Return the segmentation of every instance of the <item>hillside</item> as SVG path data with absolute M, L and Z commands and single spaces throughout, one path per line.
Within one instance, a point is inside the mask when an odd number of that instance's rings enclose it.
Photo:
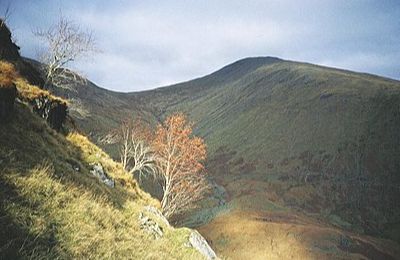
M 67 106 L 71 105 L 70 101 L 53 95 L 47 91 L 29 83 L 40 77 L 37 70 L 20 58 L 16 45 L 1 46 L 0 63 L 0 259 L 201 259 L 210 258 L 204 250 L 212 253 L 199 233 L 187 228 L 173 228 L 158 209 L 159 202 L 140 189 L 136 181 L 117 163 L 85 136 L 77 131 L 72 120 L 65 122 Z M 0 19 L 0 42 L 6 42 L 3 37 L 10 37 L 9 31 Z M 24 72 L 23 68 L 28 69 L 28 78 Z
M 139 214 L 145 212 L 145 205 L 158 205 L 151 197 L 141 191 L 122 170 L 120 166 L 112 161 L 99 149 L 82 136 L 72 133 L 65 138 L 51 129 L 38 117 L 34 115 L 23 105 L 19 104 L 16 109 L 15 119 L 9 124 L 0 126 L 1 187 L 0 191 L 1 207 L 0 255 L 7 259 L 25 258 L 160 258 L 202 258 L 199 254 L 192 249 L 184 246 L 190 231 L 186 229 L 175 230 L 163 224 L 164 234 L 163 239 L 157 240 L 140 227 Z M 107 173 L 119 181 L 114 189 L 109 188 L 90 174 L 92 163 L 101 162 Z M 126 182 L 126 189 L 121 185 Z
M 214 217 L 230 219 L 238 211 L 240 216 L 265 215 L 267 220 L 270 214 L 285 212 L 291 220 L 294 214 L 300 215 L 312 224 L 342 230 L 400 241 L 399 206 L 400 158 L 400 82 L 372 75 L 265 57 L 243 59 L 207 76 L 175 85 L 139 93 L 116 93 L 96 88 L 76 88 L 76 95 L 89 109 L 90 115 L 84 120 L 77 119 L 79 126 L 86 131 L 95 133 L 92 137 L 94 141 L 126 117 L 146 114 L 145 119 L 155 123 L 173 111 L 184 111 L 196 124 L 196 133 L 204 137 L 209 151 L 208 170 L 212 179 L 222 187 L 223 206 L 207 202 L 211 208 L 191 215 L 186 223 L 194 226 L 203 225 L 200 229 L 212 242 L 223 240 L 217 248 L 221 250 L 237 239 L 224 234 L 224 230 L 215 229 L 214 223 L 205 224 Z M 108 105 L 101 108 L 93 104 L 85 93 L 96 90 L 104 96 L 97 101 Z M 346 252 L 335 239 L 333 247 L 340 251 Z M 103 147 L 114 155 L 112 147 Z M 102 120 L 97 124 L 99 116 Z

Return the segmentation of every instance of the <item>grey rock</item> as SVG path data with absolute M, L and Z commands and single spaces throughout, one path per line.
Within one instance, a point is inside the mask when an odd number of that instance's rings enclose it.
M 115 186 L 115 181 L 110 178 L 106 175 L 102 166 L 100 163 L 95 163 L 97 164 L 93 164 L 93 167 L 91 171 L 90 172 L 102 182 L 108 186 L 112 188 L 116 187 Z
M 170 226 L 169 222 L 166 218 L 161 212 L 161 211 L 156 208 L 153 206 L 147 206 L 143 209 L 148 212 L 154 215 L 160 219 L 165 225 Z
M 197 231 L 193 230 L 191 234 L 190 233 L 189 241 L 190 245 L 197 250 L 205 257 L 208 259 L 218 259 L 217 255 L 209 245 L 208 243 L 201 234 Z
M 146 216 L 142 211 L 139 215 L 139 222 L 141 229 L 142 229 L 149 233 L 153 235 L 155 239 L 159 239 L 163 237 L 163 230 L 161 226 L 155 221 L 148 216 Z

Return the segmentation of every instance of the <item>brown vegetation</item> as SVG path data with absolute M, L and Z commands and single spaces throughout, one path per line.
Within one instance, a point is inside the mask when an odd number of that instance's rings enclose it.
M 395 243 L 386 240 L 380 240 L 365 236 L 361 236 L 354 233 L 343 231 L 298 213 L 288 212 L 249 212 L 236 211 L 218 216 L 209 223 L 199 228 L 200 232 L 209 240 L 220 256 L 227 259 L 395 259 L 400 252 Z
M 202 163 L 206 158 L 206 147 L 203 140 L 198 137 L 192 136 L 192 124 L 187 122 L 186 116 L 179 113 L 170 116 L 153 131 L 149 125 L 139 119 L 133 120 L 129 119 L 124 121 L 120 126 L 101 139 L 101 143 L 112 144 L 118 144 L 119 150 L 120 161 L 124 169 L 131 174 L 139 173 L 140 175 L 153 176 L 157 182 L 153 186 L 161 185 L 162 190 L 161 205 L 164 214 L 170 221 L 175 222 L 176 218 L 191 209 L 197 207 L 196 203 L 205 196 L 206 192 L 209 188 L 205 175 L 205 170 Z
M 206 159 L 206 147 L 202 138 L 192 136 L 192 124 L 188 123 L 186 117 L 182 114 L 175 114 L 168 117 L 164 122 L 157 127 L 154 143 L 154 148 L 158 157 L 157 163 L 159 170 L 158 172 L 163 180 L 163 197 L 161 201 L 162 209 L 166 217 L 170 218 L 181 214 L 185 211 L 196 206 L 195 202 L 203 198 L 208 187 L 202 162 Z
M 18 76 L 18 74 L 15 68 L 12 64 L 5 61 L 0 61 L 0 87 L 2 88 L 11 87 Z

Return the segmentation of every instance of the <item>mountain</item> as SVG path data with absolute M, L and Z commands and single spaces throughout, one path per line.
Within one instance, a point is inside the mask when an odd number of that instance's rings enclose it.
M 315 247 L 324 254 L 332 254 L 340 258 L 344 254 L 387 257 L 379 254 L 383 249 L 374 242 L 353 234 L 367 234 L 400 242 L 400 205 L 398 201 L 400 194 L 400 159 L 400 82 L 372 75 L 267 57 L 258 57 L 240 60 L 204 77 L 174 85 L 148 91 L 129 93 L 117 93 L 98 88 L 89 83 L 63 94 L 79 99 L 89 112 L 85 119 L 76 118 L 79 126 L 91 134 L 94 141 L 116 126 L 125 118 L 138 115 L 155 124 L 171 113 L 181 111 L 188 114 L 195 124 L 195 133 L 205 138 L 209 152 L 207 164 L 209 175 L 219 188 L 214 200 L 206 202 L 203 210 L 192 214 L 185 224 L 197 226 L 219 251 L 230 257 L 234 249 L 246 255 L 251 250 L 240 243 L 251 243 L 226 229 L 231 221 L 241 219 L 247 224 L 253 221 L 255 225 L 270 227 L 272 223 L 294 227 L 295 241 L 306 240 L 302 250 L 315 251 Z M 260 240 L 274 239 L 272 234 L 254 235 L 254 231 L 248 231 L 249 237 L 255 236 L 252 245 L 256 248 Z M 313 240 L 298 227 L 306 224 L 309 230 L 325 228 L 323 232 L 314 231 Z M 115 148 L 103 147 L 116 157 Z M 377 251 L 362 251 L 365 246 L 372 247 Z M 333 237 L 328 246 L 326 236 Z M 341 245 L 342 238 L 349 242 Z M 322 241 L 320 246 L 316 241 Z M 333 247 L 335 252 L 329 252 Z

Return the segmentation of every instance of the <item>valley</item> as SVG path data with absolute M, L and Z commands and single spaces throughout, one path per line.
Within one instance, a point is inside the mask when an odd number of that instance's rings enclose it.
M 255 242 L 246 247 L 249 240 L 241 238 L 255 236 L 254 241 L 282 240 L 283 229 L 293 228 L 295 232 L 287 249 L 282 248 L 276 251 L 289 258 L 299 250 L 315 259 L 328 258 L 359 257 L 391 259 L 398 255 L 398 217 L 400 210 L 398 204 L 400 176 L 398 176 L 400 147 L 400 109 L 400 82 L 370 75 L 266 57 L 242 59 L 207 76 L 175 85 L 148 91 L 132 93 L 118 93 L 107 91 L 92 85 L 80 86 L 73 91 L 59 94 L 79 99 L 89 112 L 89 117 L 83 118 L 71 112 L 78 124 L 95 142 L 126 117 L 140 116 L 155 125 L 170 113 L 180 111 L 188 114 L 195 124 L 195 133 L 205 138 L 208 150 L 207 170 L 210 178 L 226 191 L 205 202 L 202 212 L 194 212 L 183 223 L 198 228 L 217 248 L 217 252 L 223 256 L 235 258 L 238 253 L 232 249 L 248 251 L 260 250 L 266 253 L 262 256 L 279 258 L 279 254 L 269 255 L 270 249 Z M 388 250 L 393 253 L 386 256 L 379 240 L 363 240 L 365 235 L 395 240 Z M 236 226 L 236 220 L 252 228 L 243 229 L 240 236 L 235 230 L 223 230 L 232 225 Z M 276 211 L 285 213 L 279 221 L 260 221 L 256 219 L 268 219 Z M 291 222 L 298 214 L 307 222 L 306 227 Z M 345 247 L 341 245 L 341 236 L 346 236 L 351 246 Z M 254 233 L 260 229 L 271 229 L 272 234 Z M 112 155 L 116 157 L 115 148 L 103 146 Z M 303 241 L 320 241 L 329 245 L 316 245 Z M 374 248 L 369 251 L 361 250 L 366 246 Z M 261 216 L 254 219 L 253 214 Z M 298 246 L 291 249 L 295 242 Z
M 396 1 L 234 1 L 40 1 L 2 0 L 0 6 L 0 259 L 153 259 L 262 260 L 267 259 L 332 260 L 400 260 L 400 63 L 398 19 L 400 6 Z

